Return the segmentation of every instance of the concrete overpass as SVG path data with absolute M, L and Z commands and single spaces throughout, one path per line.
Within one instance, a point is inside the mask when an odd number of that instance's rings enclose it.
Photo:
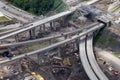
M 106 76 L 102 71 L 96 61 L 93 51 L 93 43 L 92 45 L 93 38 L 93 33 L 90 33 L 86 36 L 82 36 L 84 37 L 80 38 L 79 49 L 80 58 L 83 66 L 90 80 L 109 80 Z M 97 26 L 103 26 L 104 28 L 104 25 L 102 24 Z
M 4 35 L 0 37 L 0 41 L 4 39 L 18 34 L 32 29 L 41 25 L 45 25 L 43 24 L 51 22 L 57 19 L 68 15 L 72 13 L 74 11 L 64 11 L 66 12 L 62 12 L 58 14 L 51 16 L 41 20 L 31 23 L 29 25 L 22 28 L 18 30 L 13 30 L 15 31 L 8 34 Z
M 92 80 L 100 80 L 98 79 L 103 80 L 108 80 L 106 76 L 102 72 L 97 64 L 95 58 L 94 60 L 94 56 L 91 57 L 91 56 L 87 54 L 87 52 L 84 47 L 85 47 L 85 44 L 89 44 L 90 46 L 86 48 L 90 50 L 91 48 L 92 50 L 92 41 L 91 43 L 92 38 L 91 37 L 90 42 L 88 39 L 88 43 L 84 43 L 85 42 L 83 39 L 83 43 L 80 44 L 79 45 L 83 48 L 79 50 L 83 50 L 84 51 L 80 51 L 81 59 L 82 62 L 85 70 L 88 75 L 88 77 Z M 57 43 L 53 44 L 41 49 L 27 53 L 22 54 L 8 59 L 1 61 L 0 60 L 0 64 L 4 64 L 12 61 L 18 60 L 24 57 L 36 54 L 38 54 L 51 50 L 64 44 L 66 44 L 74 40 L 78 39 L 83 36 L 88 35 L 88 34 L 97 30 L 103 27 L 105 25 L 102 23 L 97 23 L 92 27 L 87 29 L 87 30 L 80 33 L 76 35 L 71 38 L 66 39 Z M 86 58 L 87 55 L 88 57 L 88 59 L 84 59 Z M 90 54 L 93 55 L 93 54 L 94 53 Z M 100 77 L 102 76 L 103 78 Z M 48 39 L 47 37 L 46 39 Z M 49 39 L 51 39 L 50 37 Z M 26 44 L 28 44 L 27 42 Z M 38 59 L 39 61 L 39 58 Z
M 88 75 L 88 77 L 92 80 L 108 80 L 108 79 L 105 75 L 101 70 L 98 65 L 93 54 L 92 41 L 92 37 L 89 38 L 91 39 L 83 40 L 85 39 L 81 40 L 84 42 L 79 44 L 80 48 L 81 62 L 82 60 L 83 66 L 85 70 Z M 12 61 L 18 60 L 24 57 L 36 54 L 40 54 L 42 53 L 50 50 L 60 46 L 64 44 L 66 44 L 73 41 L 74 40 L 78 39 L 83 36 L 88 35 L 88 34 L 97 30 L 98 30 L 104 26 L 104 24 L 100 23 L 98 23 L 93 26 L 95 27 L 88 28 L 86 31 L 82 32 L 80 30 L 78 31 L 68 33 L 70 34 L 75 33 L 76 35 L 71 38 L 68 38 L 64 40 L 57 43 L 53 44 L 41 49 L 27 53 L 25 53 L 21 55 L 13 57 L 12 58 L 1 61 L 0 60 L 0 64 L 4 64 Z M 72 11 L 65 11 L 67 12 L 63 12 L 59 14 L 49 17 L 34 23 L 32 23 L 27 27 L 23 28 L 19 30 L 15 30 L 15 31 L 9 34 L 7 34 L 3 36 L 0 37 L 0 41 L 5 39 L 6 38 L 7 38 L 14 35 L 27 31 L 39 26 L 40 25 L 42 25 L 46 23 L 51 22 L 54 20 L 59 19 L 57 18 L 63 17 L 72 13 Z M 17 46 L 23 44 L 27 45 L 31 43 L 39 42 L 44 40 L 48 40 L 63 36 L 64 35 L 56 35 L 58 36 L 53 36 L 48 38 L 44 38 L 36 40 L 29 41 L 25 42 L 21 42 L 12 44 L 8 44 L 2 45 L 0 46 L 8 46 L 6 47 L 13 46 Z M 90 50 L 91 53 L 90 55 L 88 52 L 90 49 L 91 51 Z M 87 44 L 88 46 L 88 47 L 86 46 Z M 66 35 L 68 34 L 63 34 Z M 81 51 L 82 50 L 84 51 Z M 39 58 L 38 59 L 39 61 Z
M 84 2 L 79 4 L 75 6 L 74 5 L 74 9 L 72 6 L 70 10 L 66 11 L 60 13 L 46 18 L 41 20 L 39 20 L 35 22 L 29 24 L 21 28 L 21 27 L 17 29 L 10 30 L 5 32 L 0 33 L 0 41 L 4 39 L 18 34 L 24 32 L 35 28 L 36 27 L 41 26 L 39 25 L 44 25 L 46 23 L 50 23 L 50 24 L 54 22 L 54 20 L 58 19 L 59 18 L 64 17 L 70 14 L 71 14 L 78 8 L 82 5 L 89 5 L 94 3 L 100 0 L 93 0 L 91 1 L 86 2 L 88 3 L 84 3 Z
M 81 33 L 83 30 L 84 29 L 89 29 L 98 24 L 100 23 L 96 22 L 94 23 L 93 23 L 90 25 L 85 27 L 85 28 L 74 30 L 73 31 L 60 34 L 53 36 L 51 36 L 43 38 L 32 40 L 21 42 L 11 43 L 5 44 L 1 44 L 0 47 L 10 47 L 14 46 L 15 48 L 15 46 L 24 45 L 28 45 L 40 42 L 44 42 L 47 41 L 61 37 L 66 37 L 70 35 L 71 35 L 75 34 L 73 35 Z
M 85 41 L 86 36 L 82 36 L 84 37 L 80 38 L 79 49 L 80 58 L 85 71 L 87 74 L 90 80 L 98 80 L 98 79 L 96 75 L 93 71 L 91 67 L 87 58 L 86 51 L 86 49 L 85 44 L 86 46 Z
M 97 77 L 101 80 L 109 80 L 103 72 L 99 66 L 94 55 L 93 49 L 94 51 L 93 46 L 93 35 L 95 34 L 91 34 L 89 35 L 88 33 L 86 44 L 88 45 L 86 47 L 88 48 L 86 49 L 87 53 L 88 59 L 94 72 L 96 73 Z
M 21 55 L 14 57 L 10 59 L 7 59 L 3 61 L 0 61 L 0 64 L 12 61 L 18 59 L 31 55 L 37 54 L 43 52 L 48 51 L 54 48 L 64 44 L 67 43 L 68 43 L 76 39 L 78 39 L 78 38 L 91 32 L 93 32 L 98 29 L 102 28 L 104 26 L 95 26 L 91 28 L 77 35 L 76 35 L 71 38 L 65 39 L 65 40 L 51 45 L 41 49 L 28 53 L 25 53 Z M 99 24 L 95 24 L 98 25 L 104 25 L 101 23 L 97 23 Z

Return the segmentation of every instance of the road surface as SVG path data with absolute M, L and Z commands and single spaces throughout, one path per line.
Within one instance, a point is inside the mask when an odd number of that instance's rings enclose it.
M 113 63 L 112 64 L 112 66 L 116 69 L 120 71 L 120 59 L 119 59 L 115 56 L 111 53 L 113 52 L 103 50 L 99 48 L 95 48 L 96 54 L 97 54 L 103 57 L 106 61 L 107 62 Z
M 93 34 L 89 34 L 91 35 L 88 35 L 86 44 L 87 44 L 86 48 L 87 46 L 87 55 L 90 63 L 94 71 L 100 80 L 109 80 L 107 77 L 100 68 L 95 58 L 93 50 Z
M 84 28 L 81 29 L 79 29 L 68 32 L 56 35 L 43 38 L 32 40 L 21 42 L 13 43 L 5 44 L 1 44 L 0 47 L 9 47 L 14 46 L 25 45 L 23 46 L 27 45 L 39 42 L 51 40 L 51 39 L 55 39 L 59 37 L 63 37 L 69 35 L 67 36 L 75 34 L 82 32 L 82 31 Z M 85 29 L 90 29 L 92 27 L 97 25 L 98 24 L 100 23 L 96 22 L 90 25 L 85 27 Z
M 68 43 L 79 38 L 80 37 L 86 35 L 91 32 L 95 32 L 94 31 L 103 27 L 103 24 L 101 23 L 97 24 L 100 26 L 95 26 L 79 34 L 74 36 L 71 38 L 65 40 L 51 45 L 41 49 L 38 49 L 38 50 L 27 53 L 22 54 L 18 56 L 12 57 L 12 58 L 1 61 L 0 60 L 0 64 L 1 64 L 12 61 L 22 58 L 28 56 L 40 53 L 48 51 L 57 47 L 65 44 L 66 43 Z
M 94 72 L 93 73 L 92 67 L 91 67 L 87 58 L 86 51 L 86 39 L 85 41 L 86 36 L 84 36 L 80 38 L 79 49 L 80 58 L 84 69 L 88 76 L 90 80 L 99 80 Z
M 72 11 L 64 11 L 66 12 L 62 12 L 58 14 L 51 16 L 41 20 L 31 23 L 29 26 L 19 30 L 6 35 L 0 37 L 0 40 L 4 39 L 17 34 L 20 33 L 21 33 L 34 28 L 40 25 L 44 24 L 48 22 L 50 22 L 64 16 L 68 15 L 72 13 Z

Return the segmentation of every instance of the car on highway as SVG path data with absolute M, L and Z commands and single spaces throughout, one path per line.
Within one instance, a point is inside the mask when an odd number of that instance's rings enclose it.
M 118 70 L 114 70 L 114 75 L 117 76 L 120 74 Z

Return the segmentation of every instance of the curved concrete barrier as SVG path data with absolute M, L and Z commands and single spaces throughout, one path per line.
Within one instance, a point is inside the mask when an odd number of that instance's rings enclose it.
M 99 80 L 96 75 L 92 69 L 91 65 L 89 63 L 89 59 L 88 61 L 87 56 L 86 52 L 87 54 L 86 49 L 86 41 L 85 40 L 86 36 L 84 36 L 80 38 L 79 49 L 80 58 L 84 69 L 90 80 Z
M 90 34 L 87 38 L 87 43 L 86 41 L 87 45 L 86 48 L 87 46 L 87 51 L 86 49 L 87 53 L 88 59 L 91 65 L 91 66 L 96 74 L 100 80 L 109 80 L 107 77 L 100 68 L 95 58 L 93 50 L 93 34 Z

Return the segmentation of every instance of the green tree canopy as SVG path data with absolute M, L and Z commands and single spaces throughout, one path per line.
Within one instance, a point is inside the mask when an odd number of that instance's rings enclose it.
M 6 0 L 9 2 L 15 6 L 16 6 L 22 9 L 32 13 L 38 15 L 44 14 L 50 10 L 51 10 L 54 4 L 54 1 L 56 0 Z

